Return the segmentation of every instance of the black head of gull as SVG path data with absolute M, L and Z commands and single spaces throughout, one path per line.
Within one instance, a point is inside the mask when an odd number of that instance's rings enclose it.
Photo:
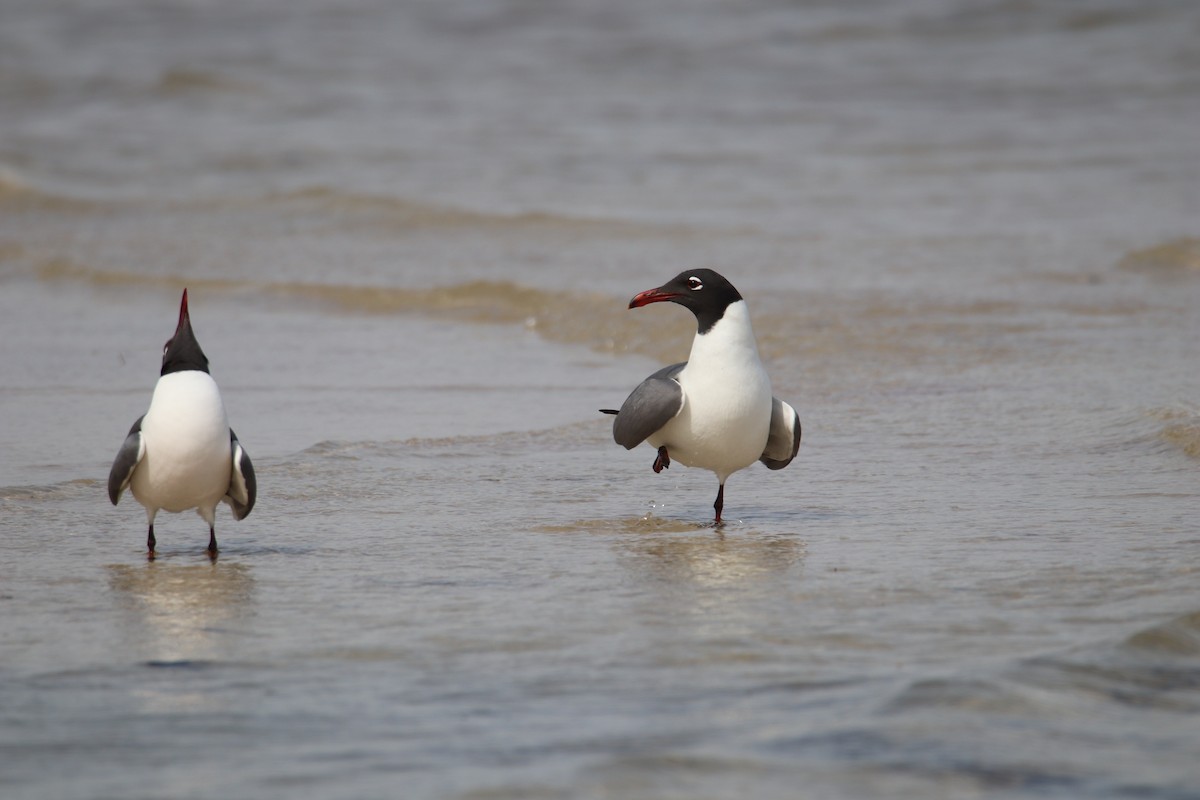
M 176 372 L 191 371 L 209 372 L 208 361 L 198 342 L 192 329 L 188 307 L 188 297 L 186 287 L 183 292 L 177 328 L 171 339 L 164 345 L 164 349 L 160 376 Z
M 711 269 L 699 269 L 682 272 L 663 286 L 639 293 L 630 302 L 628 308 L 633 309 L 657 302 L 673 302 L 688 308 L 696 316 L 699 334 L 705 334 L 723 317 L 728 306 L 743 299 L 737 289 L 724 277 Z

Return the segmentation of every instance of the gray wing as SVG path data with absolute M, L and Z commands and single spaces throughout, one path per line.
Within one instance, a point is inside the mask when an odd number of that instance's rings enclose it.
M 688 362 L 682 362 L 658 370 L 642 382 L 628 397 L 617 414 L 613 427 L 614 441 L 631 450 L 661 428 L 681 410 L 684 398 L 681 386 L 675 378 Z
M 141 433 L 141 425 L 144 415 L 136 420 L 129 432 L 111 467 L 108 482 L 108 494 L 113 505 L 117 505 L 121 495 L 129 484 L 133 473 L 145 454 L 145 446 Z
M 240 520 L 249 515 L 254 506 L 256 498 L 256 479 L 253 467 L 249 457 L 240 444 L 234 431 L 230 429 L 232 460 L 231 483 L 224 500 L 230 505 L 235 519 Z
M 787 467 L 797 454 L 801 438 L 801 424 L 796 411 L 788 404 L 776 398 L 772 398 L 772 409 L 769 436 L 765 449 L 759 460 L 773 471 Z

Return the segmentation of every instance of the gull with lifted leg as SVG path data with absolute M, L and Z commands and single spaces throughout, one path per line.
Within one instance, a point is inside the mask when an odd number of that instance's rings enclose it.
M 758 460 L 774 471 L 786 467 L 797 454 L 801 437 L 801 423 L 793 407 L 773 396 L 769 377 L 760 359 L 746 304 L 738 290 L 713 269 L 686 271 L 662 286 L 639 293 L 628 303 L 631 309 L 659 302 L 674 302 L 690 310 L 697 319 L 697 330 L 688 361 L 665 367 L 650 375 L 629 396 L 619 410 L 602 409 L 602 413 L 614 414 L 613 440 L 630 450 L 645 441 L 658 450 L 652 468 L 656 474 L 670 467 L 672 461 L 713 471 L 720 482 L 715 504 L 715 524 L 721 524 L 726 479 Z

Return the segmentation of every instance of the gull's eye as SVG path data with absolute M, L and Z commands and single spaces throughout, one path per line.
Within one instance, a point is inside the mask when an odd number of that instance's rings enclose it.
M 688 286 L 692 291 L 697 291 L 703 288 L 703 283 L 698 277 L 693 276 L 688 278 Z
M 163 349 L 163 354 L 165 355 L 173 340 L 174 339 L 170 340 L 169 340 L 164 344 Z

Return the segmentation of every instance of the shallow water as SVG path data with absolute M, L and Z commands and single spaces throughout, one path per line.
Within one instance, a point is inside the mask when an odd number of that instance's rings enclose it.
M 469 3 L 232 4 L 8 3 L 0 13 L 0 511 L 0 790 L 4 798 L 255 797 L 1196 797 L 1200 684 L 1200 493 L 1200 138 L 1200 15 L 1185 4 L 729 4 L 714 2 L 482 6 Z M 721 269 L 746 295 L 777 394 L 800 409 L 806 437 L 797 461 L 779 473 L 754 466 L 729 480 L 724 528 L 709 528 L 714 477 L 679 467 L 654 476 L 650 448 L 624 452 L 600 414 L 659 364 L 686 357 L 692 319 L 671 305 L 626 311 L 627 298 L 692 264 Z M 208 562 L 203 521 L 189 513 L 158 517 L 159 559 L 144 559 L 144 514 L 130 497 L 109 506 L 103 480 L 129 423 L 145 410 L 185 284 L 196 332 L 259 477 L 259 505 L 243 523 L 218 515 L 219 560 Z

